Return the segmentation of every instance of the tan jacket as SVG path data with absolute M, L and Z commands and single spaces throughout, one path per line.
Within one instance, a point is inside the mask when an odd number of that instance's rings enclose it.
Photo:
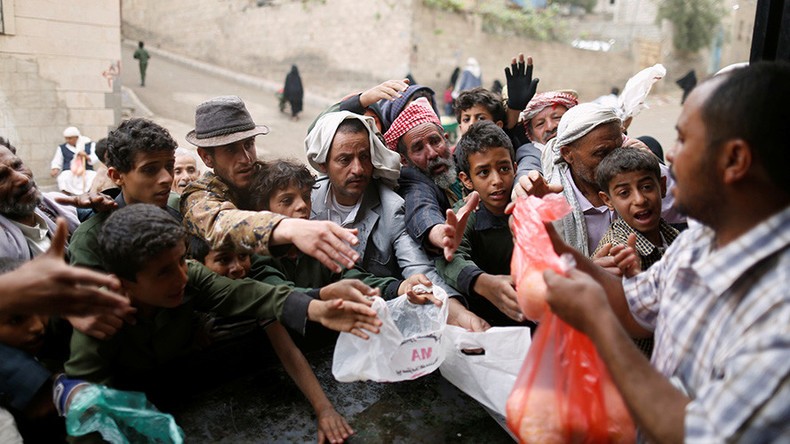
M 284 216 L 266 211 L 247 211 L 236 208 L 240 198 L 217 176 L 207 171 L 199 180 L 191 182 L 182 193 L 180 207 L 184 224 L 188 232 L 206 239 L 212 249 L 232 248 L 242 252 L 270 255 L 269 244 L 271 233 Z

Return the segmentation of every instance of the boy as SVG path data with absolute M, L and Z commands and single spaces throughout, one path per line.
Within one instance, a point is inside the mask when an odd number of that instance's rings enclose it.
M 460 180 L 468 191 L 478 191 L 481 203 L 476 212 L 470 216 L 460 245 L 452 261 L 448 263 L 443 257 L 436 260 L 437 269 L 447 282 L 468 298 L 470 310 L 494 326 L 509 325 L 521 325 L 524 320 L 517 302 L 515 288 L 510 275 L 510 262 L 513 249 L 513 242 L 505 209 L 510 201 L 510 194 L 514 180 L 514 155 L 511 141 L 502 129 L 490 120 L 473 123 L 459 142 L 456 150 Z M 464 203 L 459 201 L 456 205 L 456 211 Z
M 634 258 L 617 262 L 618 266 L 626 277 L 632 277 L 659 261 L 667 248 L 680 233 L 661 217 L 662 200 L 666 191 L 665 177 L 661 177 L 661 173 L 657 157 L 647 150 L 636 148 L 618 148 L 606 156 L 599 164 L 596 179 L 601 190 L 599 194 L 604 203 L 619 215 L 602 238 L 592 257 L 608 245 L 632 246 L 639 257 L 638 261 Z M 654 344 L 653 337 L 633 340 L 648 359 L 652 354 Z
M 321 299 L 326 299 L 325 293 L 351 291 L 360 297 L 381 293 L 383 299 L 392 299 L 406 292 L 413 301 L 421 298 L 413 294 L 411 290 L 414 285 L 428 282 L 427 278 L 420 274 L 401 280 L 391 277 L 378 277 L 358 268 L 347 269 L 338 274 L 332 272 L 317 261 L 303 255 L 293 247 L 285 257 L 279 258 L 257 256 L 253 264 L 252 278 L 276 285 L 286 284 L 312 295 L 317 290 Z M 308 219 L 311 207 L 310 194 L 316 180 L 305 166 L 296 162 L 285 160 L 278 160 L 270 163 L 260 163 L 259 169 L 255 170 L 250 194 L 253 198 L 249 209 L 256 211 L 271 211 L 290 217 Z
M 265 331 L 277 355 L 286 371 L 310 402 L 316 413 L 318 421 L 319 434 L 318 441 L 322 443 L 325 437 L 331 442 L 341 442 L 354 433 L 346 421 L 335 409 L 323 391 L 307 360 L 290 337 L 287 331 L 280 323 L 276 321 L 266 326 Z M 209 250 L 208 243 L 191 235 L 189 243 L 189 254 L 191 258 L 202 263 L 209 269 L 220 275 L 233 279 L 243 279 L 250 272 L 250 256 L 229 251 Z
M 661 216 L 662 199 L 666 191 L 665 177 L 661 177 L 658 159 L 648 151 L 636 148 L 621 148 L 613 151 L 600 162 L 596 176 L 596 180 L 601 190 L 599 194 L 604 203 L 611 209 L 616 211 L 619 216 L 612 224 L 599 243 L 594 255 L 606 245 L 627 245 L 629 237 L 635 237 L 635 247 L 640 259 L 640 270 L 645 270 L 662 257 L 665 250 L 674 240 L 680 232 L 668 224 Z M 639 270 L 629 270 L 628 276 L 635 275 Z
M 502 102 L 501 97 L 481 87 L 477 87 L 470 90 L 465 91 L 460 94 L 455 101 L 455 110 L 456 118 L 459 124 L 459 131 L 462 137 L 466 133 L 471 125 L 478 121 L 485 120 L 494 122 L 498 127 L 502 128 L 507 118 L 506 110 Z
M 285 286 L 274 287 L 247 279 L 234 280 L 217 275 L 198 263 L 185 260 L 185 232 L 181 225 L 161 208 L 147 204 L 136 204 L 120 209 L 107 218 L 99 237 L 99 253 L 106 270 L 117 275 L 132 304 L 138 310 L 136 323 L 122 325 L 117 333 L 107 340 L 99 340 L 75 330 L 71 342 L 71 356 L 65 366 L 68 376 L 121 389 L 141 390 L 156 394 L 175 385 L 194 373 L 184 362 L 196 349 L 193 316 L 195 311 L 209 312 L 221 316 L 252 316 L 259 319 L 288 317 L 287 312 L 295 307 L 287 299 L 298 293 Z M 366 306 L 342 300 L 320 301 L 311 299 L 307 308 L 307 319 L 319 321 L 328 328 L 351 332 L 367 338 L 361 329 L 376 333 L 380 324 L 373 310 Z M 300 331 L 304 328 L 303 324 L 292 327 Z
M 51 442 L 62 441 L 65 437 L 65 428 L 62 419 L 57 417 L 51 394 L 53 376 L 52 372 L 62 371 L 62 366 L 67 354 L 67 331 L 55 331 L 60 329 L 56 319 L 51 323 L 49 316 L 33 314 L 23 314 L 11 312 L 0 312 L 0 393 L 4 393 L 0 401 L 0 409 L 7 409 L 14 415 L 20 435 L 28 442 Z M 0 273 L 9 272 L 19 267 L 24 261 L 10 258 L 0 258 Z

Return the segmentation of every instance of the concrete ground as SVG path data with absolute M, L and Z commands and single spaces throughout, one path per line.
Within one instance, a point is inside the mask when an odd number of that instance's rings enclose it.
M 122 81 L 126 91 L 124 101 L 131 115 L 149 117 L 167 128 L 182 147 L 192 148 L 183 137 L 193 128 L 194 110 L 199 103 L 214 96 L 233 94 L 244 100 L 256 123 L 269 126 L 271 134 L 257 138 L 259 155 L 264 158 L 290 157 L 305 162 L 304 139 L 308 126 L 324 108 L 340 98 L 324 98 L 308 93 L 300 120 L 294 122 L 288 114 L 278 112 L 275 92 L 281 83 L 253 78 L 152 49 L 145 88 L 140 86 L 136 61 L 132 58 L 133 46 L 127 43 L 123 48 Z M 479 404 L 459 391 L 436 373 L 414 381 L 391 384 L 363 383 L 339 384 L 331 375 L 331 347 L 307 354 L 329 399 L 357 432 L 351 442 L 378 443 L 425 442 L 512 442 L 511 438 Z M 226 380 L 214 381 L 210 389 L 198 392 L 174 411 L 190 442 L 307 442 L 316 440 L 315 420 L 311 407 L 278 363 L 271 358 L 240 370 Z M 630 130 L 631 136 L 651 135 L 660 141 L 666 152 L 674 141 L 674 124 L 680 111 L 678 91 L 652 97 L 647 101 L 650 107 L 635 119 Z M 363 89 L 371 85 L 359 85 Z

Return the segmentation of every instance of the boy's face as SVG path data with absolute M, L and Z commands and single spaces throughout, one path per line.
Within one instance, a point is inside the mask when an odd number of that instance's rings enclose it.
M 311 189 L 307 187 L 301 189 L 294 185 L 288 185 L 287 187 L 276 191 L 270 195 L 268 205 L 268 210 L 272 212 L 284 215 L 288 217 L 305 219 L 309 219 L 311 208 Z
M 460 115 L 459 128 L 461 135 L 465 134 L 471 125 L 478 121 L 487 120 L 492 121 L 493 117 L 485 107 L 479 104 L 477 104 L 469 108 L 461 111 Z M 496 124 L 501 128 L 504 122 L 498 121 Z
M 160 307 L 167 308 L 173 308 L 178 306 L 183 302 L 184 291 L 187 281 L 187 265 L 185 259 L 186 245 L 182 242 L 172 248 L 164 250 L 157 256 L 149 259 L 143 268 L 136 273 L 136 283 L 122 279 L 122 284 L 134 305 L 144 308 Z
M 657 179 L 653 173 L 645 171 L 633 171 L 618 174 L 609 182 L 608 194 L 600 191 L 599 195 L 609 208 L 616 210 L 619 215 L 629 226 L 642 233 L 652 232 L 658 228 L 661 215 L 661 201 L 665 188 L 665 178 Z
M 514 169 L 514 163 L 509 150 L 503 147 L 497 147 L 473 153 L 468 156 L 469 170 L 469 176 L 464 171 L 459 174 L 460 179 L 467 189 L 477 191 L 483 203 L 490 212 L 499 215 L 504 214 L 504 211 L 510 200 L 510 195 L 514 181 L 515 174 Z
M 204 263 L 206 267 L 218 274 L 233 279 L 241 279 L 247 276 L 251 267 L 250 255 L 226 250 L 212 250 L 206 255 Z
M 22 350 L 34 355 L 40 350 L 43 345 L 45 331 L 48 321 L 48 317 L 35 315 L 22 315 L 6 314 L 4 313 L 0 315 L 0 342 L 11 347 Z
M 156 205 L 162 208 L 166 207 L 173 180 L 173 174 L 175 159 L 172 151 L 167 150 L 154 152 L 139 152 L 135 154 L 132 168 L 124 174 L 113 167 L 108 168 L 108 174 L 115 184 L 121 187 L 126 204 L 143 203 Z

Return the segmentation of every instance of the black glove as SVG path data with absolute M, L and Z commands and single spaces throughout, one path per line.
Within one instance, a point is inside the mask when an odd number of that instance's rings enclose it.
M 532 79 L 533 65 L 527 65 L 525 61 L 512 64 L 510 68 L 505 68 L 505 72 L 507 87 L 508 101 L 508 108 L 521 111 L 525 108 L 536 92 L 539 79 Z

